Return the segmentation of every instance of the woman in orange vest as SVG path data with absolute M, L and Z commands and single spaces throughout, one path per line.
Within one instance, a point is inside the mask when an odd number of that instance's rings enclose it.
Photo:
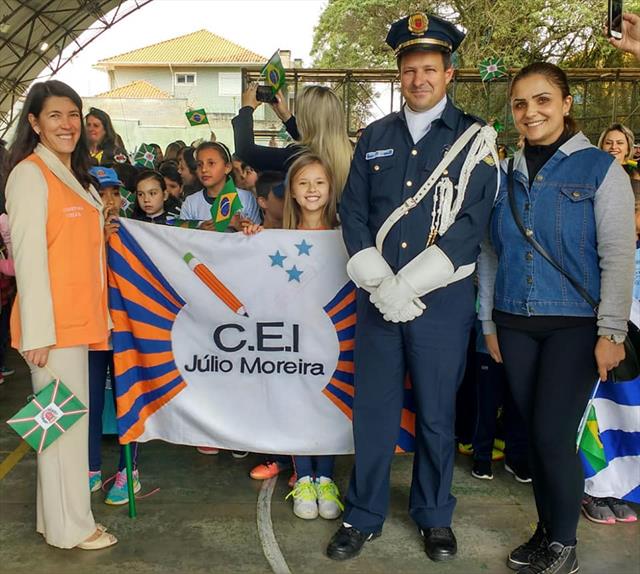
M 38 392 L 57 376 L 84 404 L 88 406 L 88 349 L 106 343 L 109 327 L 102 203 L 89 178 L 89 157 L 82 118 L 82 101 L 74 90 L 62 82 L 53 80 L 35 84 L 29 92 L 20 116 L 9 160 L 10 173 L 6 185 L 7 208 L 11 230 L 18 293 L 11 317 L 12 345 L 21 352 L 30 367 L 34 392 Z M 84 416 L 38 456 L 37 499 L 37 530 L 50 545 L 62 548 L 99 549 L 114 545 L 118 540 L 93 520 L 87 483 L 88 417 Z

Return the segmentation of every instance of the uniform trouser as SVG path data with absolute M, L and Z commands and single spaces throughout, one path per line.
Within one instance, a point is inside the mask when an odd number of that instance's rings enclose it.
M 581 461 L 576 451 L 576 434 L 580 420 L 598 376 L 594 353 L 597 337 L 597 328 L 595 323 L 577 327 L 531 331 L 498 327 L 498 338 L 508 380 L 517 406 L 527 425 L 533 488 L 539 519 L 545 526 L 550 540 L 567 545 L 575 544 L 577 527 L 584 487 L 584 474 Z
M 62 548 L 72 548 L 93 534 L 97 528 L 91 510 L 90 492 L 88 481 L 88 416 L 83 416 L 71 427 L 37 457 L 37 531 L 43 535 L 48 544 Z M 87 407 L 89 403 L 88 382 L 88 350 L 86 346 L 50 350 L 47 365 L 76 396 Z M 36 367 L 30 364 L 34 393 L 38 392 L 51 382 L 52 376 L 48 369 Z
M 410 515 L 421 528 L 450 526 L 456 500 L 450 493 L 454 460 L 455 394 L 464 374 L 469 335 L 474 319 L 474 290 L 470 279 L 465 279 L 424 298 L 427 308 L 421 316 L 408 323 L 396 324 L 384 321 L 380 313 L 369 301 L 369 294 L 359 290 L 357 301 L 357 323 L 355 349 L 355 394 L 353 406 L 353 425 L 355 452 L 355 462 L 347 495 L 344 521 L 367 534 L 381 530 L 388 509 L 391 462 L 399 435 L 405 374 L 410 375 L 414 392 L 416 415 L 416 442 L 410 498 Z

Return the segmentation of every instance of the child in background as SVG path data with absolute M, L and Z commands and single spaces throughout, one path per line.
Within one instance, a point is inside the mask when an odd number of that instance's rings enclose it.
M 216 198 L 230 179 L 232 168 L 231 153 L 223 143 L 206 141 L 200 144 L 196 150 L 195 154 L 197 165 L 197 177 L 204 187 L 199 191 L 187 197 L 182 204 L 181 217 L 182 221 L 201 221 L 199 228 L 204 230 L 215 231 L 215 227 L 211 215 L 211 210 Z M 241 220 L 243 216 L 256 223 L 260 220 L 259 210 L 254 196 L 249 191 L 237 189 L 238 196 L 243 206 L 242 210 L 234 215 L 228 227 L 228 231 L 238 231 L 241 227 Z M 211 455 L 218 454 L 219 450 L 215 447 L 201 446 L 196 448 L 200 454 Z M 232 457 L 237 458 L 245 458 L 249 453 L 242 451 L 232 451 Z
M 222 190 L 231 176 L 232 166 L 232 158 L 227 146 L 220 142 L 204 142 L 196 148 L 197 176 L 203 187 L 200 191 L 191 195 L 184 200 L 181 213 L 181 219 L 202 221 L 200 229 L 212 231 L 215 229 L 211 214 L 211 209 L 216 197 Z M 251 223 L 260 223 L 260 215 L 256 200 L 252 193 L 241 189 L 237 189 L 238 196 L 243 207 L 241 211 L 234 215 L 229 226 L 230 231 L 239 231 L 241 218 L 249 219 Z
M 232 176 L 237 188 L 244 189 L 253 193 L 256 193 L 256 185 L 258 177 L 258 173 L 254 169 L 235 154 L 233 154 L 232 159 L 233 167 Z
M 284 202 L 283 229 L 304 230 L 310 231 L 336 229 L 339 225 L 337 217 L 337 196 L 330 170 L 324 160 L 318 156 L 306 153 L 299 156 L 291 166 L 285 191 Z M 293 510 L 295 515 L 303 519 L 315 519 L 318 515 L 326 519 L 335 519 L 340 515 L 343 508 L 338 488 L 333 479 L 335 455 L 298 456 L 294 455 L 293 460 L 297 478 L 292 491 L 286 496 L 294 498 Z M 244 231 L 248 236 L 258 232 L 264 227 L 258 225 L 246 226 Z
M 282 229 L 283 225 L 284 197 L 285 193 L 284 186 L 284 174 L 276 171 L 266 171 L 261 174 L 256 183 L 256 190 L 257 202 L 261 212 L 262 220 L 262 227 L 265 229 Z
M 141 221 L 160 224 L 167 225 L 170 220 L 178 217 L 179 213 L 169 213 L 167 207 L 168 194 L 164 178 L 159 172 L 152 170 L 144 170 L 138 174 L 135 185 L 137 202 L 133 212 L 132 218 Z
M 187 197 L 197 192 L 202 188 L 197 176 L 197 164 L 195 156 L 195 150 L 192 146 L 187 147 L 185 146 L 178 151 L 177 159 L 178 161 L 178 170 L 183 182 L 183 197 Z
M 98 492 L 103 485 L 101 468 L 102 464 L 101 452 L 102 432 L 102 419 L 104 407 L 106 382 L 109 374 L 112 383 L 114 403 L 116 380 L 113 359 L 113 350 L 90 350 L 89 356 L 89 485 L 91 492 Z M 105 227 L 106 240 L 119 229 L 117 219 L 122 206 L 120 191 L 122 184 L 114 169 L 103 167 L 92 167 L 89 172 L 97 181 L 97 187 L 104 205 Z M 128 502 L 127 480 L 124 447 L 121 445 L 119 463 L 114 482 L 105 499 L 105 503 L 111 505 L 122 505 Z M 138 443 L 130 443 L 132 452 L 134 493 L 138 493 L 141 489 L 137 464 Z

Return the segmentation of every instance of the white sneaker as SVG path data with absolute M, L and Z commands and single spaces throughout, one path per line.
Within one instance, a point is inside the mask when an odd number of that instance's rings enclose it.
M 335 519 L 339 517 L 344 507 L 340 499 L 340 493 L 338 487 L 332 479 L 325 477 L 320 477 L 315 483 L 317 497 L 317 501 L 319 513 L 322 518 L 330 520 Z
M 316 487 L 309 476 L 305 476 L 296 481 L 293 488 L 286 498 L 293 497 L 293 512 L 299 518 L 307 520 L 318 518 L 318 509 Z

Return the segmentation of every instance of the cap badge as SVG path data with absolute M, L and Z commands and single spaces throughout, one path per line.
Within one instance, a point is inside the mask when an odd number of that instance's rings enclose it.
M 420 12 L 411 15 L 408 20 L 408 29 L 413 35 L 420 36 L 424 35 L 428 27 L 428 18 L 425 13 Z

